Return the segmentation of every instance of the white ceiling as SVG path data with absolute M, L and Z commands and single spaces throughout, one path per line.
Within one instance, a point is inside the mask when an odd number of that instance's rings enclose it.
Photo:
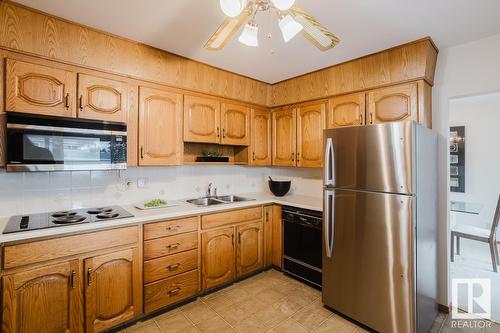
M 216 0 L 15 0 L 20 3 L 60 17 L 134 40 L 218 67 L 270 83 L 279 81 L 430 35 L 440 49 L 500 33 L 500 0 L 297 0 L 296 4 L 307 10 L 336 35 L 341 39 L 340 45 L 326 52 L 321 52 L 299 35 L 288 43 L 284 43 L 278 30 L 275 16 L 270 14 L 260 14 L 256 17 L 260 27 L 259 48 L 245 47 L 234 38 L 222 51 L 205 51 L 203 45 L 225 18 Z M 273 37 L 267 38 L 268 32 Z

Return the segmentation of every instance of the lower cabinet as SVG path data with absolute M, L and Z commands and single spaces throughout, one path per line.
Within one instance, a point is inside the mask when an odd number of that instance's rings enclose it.
M 202 285 L 205 290 L 230 282 L 236 278 L 255 271 L 263 267 L 263 230 L 262 221 L 258 220 L 220 229 L 210 230 L 202 233 Z
M 202 245 L 202 285 L 203 289 L 208 289 L 229 282 L 235 278 L 235 232 L 234 227 L 227 227 L 229 228 L 219 229 L 202 233 L 201 239 Z
M 140 314 L 141 306 L 141 293 L 142 286 L 140 278 L 140 262 L 137 248 L 135 248 L 89 258 L 84 261 L 85 272 L 85 297 L 86 333 L 99 332 L 112 327 L 129 320 Z
M 42 333 L 63 332 L 67 333 L 82 332 L 101 332 L 138 316 L 142 311 L 142 292 L 140 264 L 137 247 L 88 258 L 83 260 L 84 275 L 81 271 L 82 264 L 80 259 L 59 263 L 52 264 L 39 268 L 22 270 L 15 273 L 5 275 L 2 280 L 3 296 L 3 302 L 2 333 Z
M 68 333 L 83 332 L 83 326 L 80 263 L 78 259 L 34 269 L 22 271 L 4 276 L 2 286 L 3 291 L 2 318 L 2 333 L 42 333 L 63 332 Z

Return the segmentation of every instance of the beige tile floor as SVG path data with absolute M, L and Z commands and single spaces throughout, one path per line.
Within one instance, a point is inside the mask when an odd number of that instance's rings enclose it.
M 206 296 L 200 298 L 190 303 L 143 322 L 138 323 L 125 329 L 121 333 L 222 332 L 244 332 L 253 333 L 264 332 L 281 333 L 324 332 L 347 333 L 361 333 L 365 330 L 327 310 L 322 305 L 319 291 L 290 278 L 275 270 L 269 270 Z M 449 319 L 441 314 L 430 332 L 435 333 L 462 332 L 487 333 L 499 332 L 494 327 L 487 330 L 455 330 L 450 328 Z

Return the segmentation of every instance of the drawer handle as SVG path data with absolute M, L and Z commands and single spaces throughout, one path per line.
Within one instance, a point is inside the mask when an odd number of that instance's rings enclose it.
M 168 294 L 171 296 L 176 295 L 180 292 L 181 288 L 177 288 L 179 287 L 176 288 L 172 290 L 168 291 Z
M 220 129 L 218 126 L 216 132 L 217 130 L 217 138 L 221 137 L 220 136 Z
M 179 229 L 180 228 L 182 227 L 179 225 L 175 225 L 177 226 L 170 226 L 166 228 L 168 231 L 175 231 Z
M 167 267 L 168 270 L 172 271 L 178 269 L 181 264 L 179 263 L 175 263 L 177 264 L 172 264 L 168 266 Z
M 80 111 L 83 111 L 83 95 L 80 95 L 79 100 L 79 107 Z
M 69 98 L 70 96 L 68 92 L 65 96 L 65 108 L 68 109 L 69 109 L 70 105 L 69 102 Z
M 370 124 L 373 124 L 373 113 L 370 113 Z
M 182 244 L 178 243 L 173 243 L 175 244 L 171 244 L 165 247 L 167 247 L 167 249 L 176 249 Z

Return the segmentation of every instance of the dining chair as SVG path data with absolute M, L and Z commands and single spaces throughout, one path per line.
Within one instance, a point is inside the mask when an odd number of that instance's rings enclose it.
M 496 243 L 496 234 L 500 218 L 500 195 L 499 195 L 495 212 L 491 228 L 490 230 L 467 225 L 457 225 L 451 228 L 451 262 L 454 262 L 455 248 L 455 237 L 456 239 L 456 254 L 460 256 L 460 238 L 464 238 L 481 242 L 488 243 L 490 248 L 490 253 L 494 272 L 497 272 L 497 265 L 500 265 L 500 259 Z

